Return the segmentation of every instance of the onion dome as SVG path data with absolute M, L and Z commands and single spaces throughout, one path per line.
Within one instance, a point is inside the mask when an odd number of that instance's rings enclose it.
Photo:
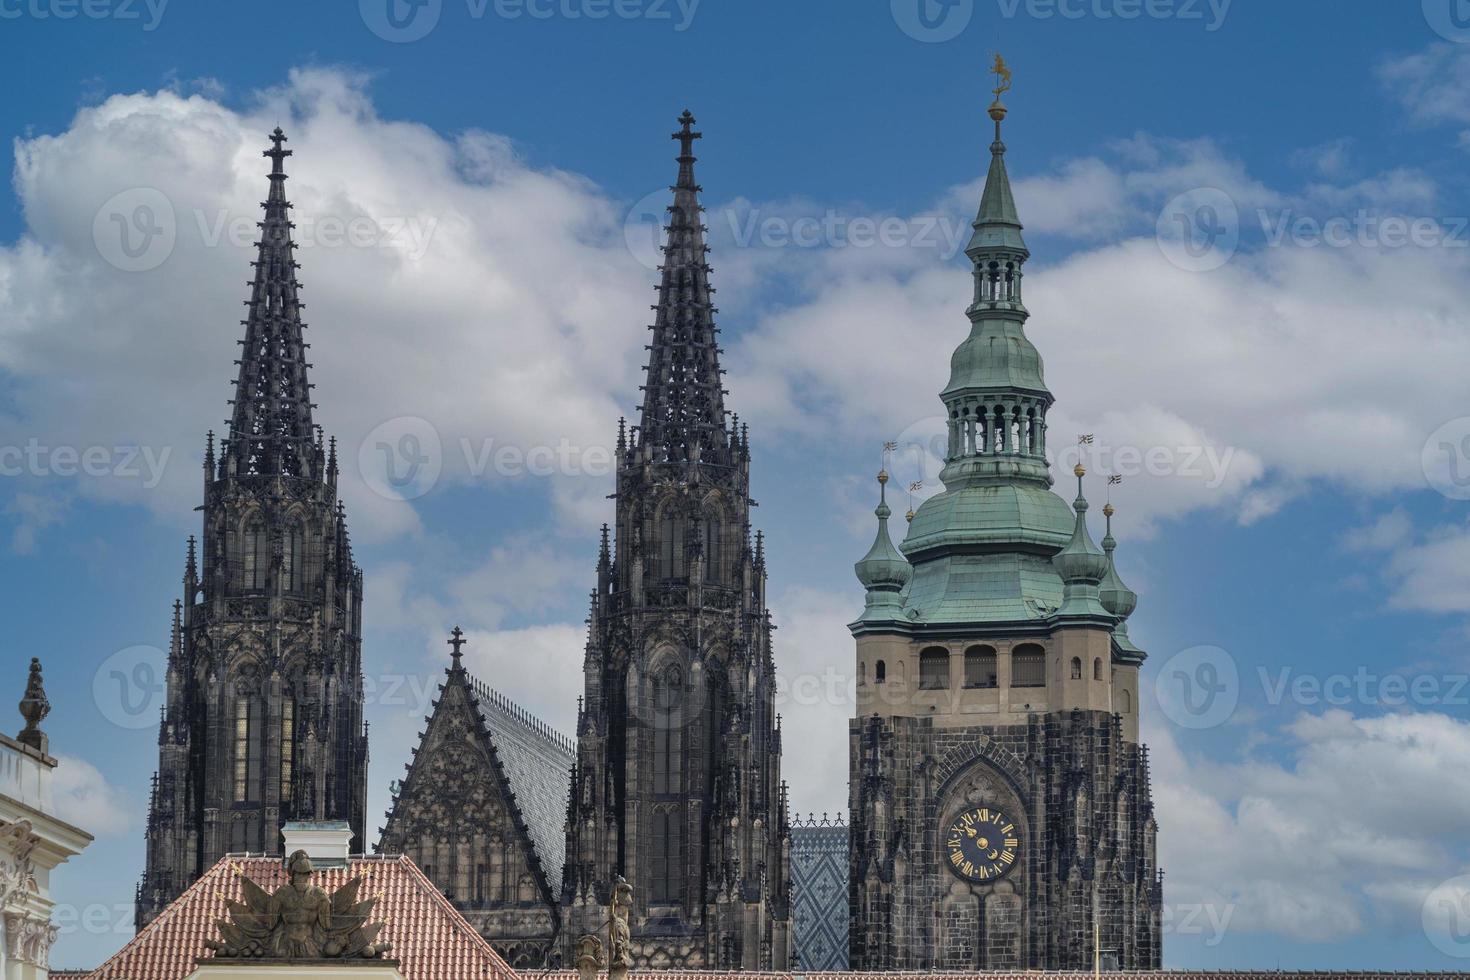
M 1110 503 L 1105 505 L 1106 532 L 1102 545 L 1108 561 L 1108 570 L 1099 587 L 1099 600 L 1106 610 L 1118 619 L 1113 635 L 1115 643 L 1124 654 L 1124 660 L 1135 659 L 1140 663 L 1145 653 L 1134 644 L 1128 634 L 1126 621 L 1137 606 L 1137 594 L 1127 587 L 1117 573 L 1113 556 L 1117 543 L 1111 532 L 1111 518 L 1115 510 Z
M 1085 474 L 1085 468 L 1079 463 L 1074 470 L 1078 483 L 1078 493 L 1073 505 L 1075 520 L 1071 538 L 1067 545 L 1051 560 L 1064 584 L 1064 600 L 1057 613 L 1061 617 L 1099 617 L 1110 621 L 1114 618 L 1099 600 L 1099 587 L 1109 570 L 1108 556 L 1092 541 L 1086 522 L 1086 514 L 1089 506 L 1082 491 L 1082 479 Z
M 1110 503 L 1105 505 L 1103 512 L 1106 520 L 1106 534 L 1101 543 L 1108 562 L 1107 573 L 1100 584 L 1099 599 L 1108 612 L 1122 620 L 1126 620 L 1137 606 L 1137 595 L 1124 584 L 1117 572 L 1113 557 L 1116 541 L 1111 532 L 1111 517 L 1115 511 Z
M 867 589 L 867 608 L 863 618 L 868 619 L 890 612 L 895 617 L 900 613 L 902 605 L 900 594 L 912 578 L 912 567 L 892 543 L 888 529 L 888 520 L 892 512 L 886 502 L 886 484 L 889 478 L 885 469 L 877 477 L 880 487 L 880 502 L 875 511 L 878 521 L 878 529 L 874 542 L 865 556 L 853 566 L 859 582 Z

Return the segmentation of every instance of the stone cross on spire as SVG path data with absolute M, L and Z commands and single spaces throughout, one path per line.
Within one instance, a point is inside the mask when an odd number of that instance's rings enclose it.
M 693 154 L 693 142 L 702 138 L 702 133 L 692 128 L 696 121 L 691 111 L 686 108 L 679 119 L 681 130 L 670 137 L 680 142 L 681 150 L 677 161 L 680 165 L 677 186 L 682 187 L 693 187 L 693 165 L 697 159 Z
M 263 151 L 263 156 L 272 159 L 272 176 L 279 175 L 284 176 L 284 158 L 292 155 L 293 151 L 283 148 L 283 144 L 288 140 L 281 128 L 277 126 L 270 136 L 273 145 L 271 149 Z
M 446 642 L 452 647 L 452 657 L 455 669 L 461 669 L 462 647 L 465 641 L 463 632 L 459 626 L 455 626 L 451 633 L 451 639 Z

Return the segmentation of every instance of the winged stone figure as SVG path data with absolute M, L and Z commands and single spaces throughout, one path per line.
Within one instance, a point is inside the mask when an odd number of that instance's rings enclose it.
M 280 960 L 364 958 L 379 958 L 391 948 L 391 944 L 374 942 L 384 924 L 367 922 L 377 899 L 357 900 L 361 879 L 355 877 L 331 894 L 311 883 L 312 865 L 305 851 L 297 850 L 287 860 L 289 882 L 270 894 L 240 872 L 243 901 L 230 901 L 227 906 L 228 917 L 215 922 L 222 939 L 205 942 L 218 958 L 254 958 Z

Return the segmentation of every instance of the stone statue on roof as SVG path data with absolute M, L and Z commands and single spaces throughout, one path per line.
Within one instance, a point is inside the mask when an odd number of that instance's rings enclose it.
M 290 881 L 270 894 L 242 874 L 241 882 L 244 901 L 229 901 L 227 918 L 215 921 L 222 939 L 205 941 L 217 958 L 248 958 L 270 960 L 353 959 L 380 959 L 392 944 L 374 942 L 384 923 L 367 923 L 377 898 L 356 899 L 362 878 L 355 877 L 331 894 L 311 882 L 312 864 L 305 851 L 297 850 L 285 862 Z

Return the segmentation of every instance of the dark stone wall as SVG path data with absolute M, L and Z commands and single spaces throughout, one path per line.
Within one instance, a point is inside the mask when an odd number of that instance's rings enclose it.
M 937 727 L 930 719 L 872 717 L 851 721 L 850 805 L 853 844 L 850 857 L 851 960 L 853 969 L 1092 969 L 1096 927 L 1104 960 L 1129 969 L 1156 969 L 1160 963 L 1160 889 L 1146 750 L 1123 739 L 1120 719 L 1102 712 L 1077 711 L 1030 716 L 1025 723 L 1008 726 Z M 973 805 L 999 806 L 1021 826 L 1022 843 L 1015 867 L 1001 880 L 979 884 L 963 881 L 948 869 L 943 839 L 952 817 Z

